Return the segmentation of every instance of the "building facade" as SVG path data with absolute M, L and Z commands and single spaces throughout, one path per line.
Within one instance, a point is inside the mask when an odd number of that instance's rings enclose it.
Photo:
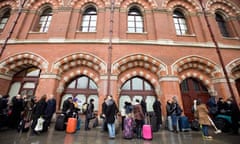
M 147 110 L 152 112 L 152 105 L 154 97 L 158 97 L 162 104 L 163 114 L 165 114 L 165 105 L 167 100 L 176 96 L 186 115 L 191 116 L 192 101 L 198 97 L 206 101 L 211 95 L 225 98 L 232 97 L 230 85 L 235 99 L 239 104 L 240 98 L 240 0 L 109 0 L 2 0 L 0 4 L 0 39 L 2 44 L 0 62 L 0 94 L 8 94 L 12 97 L 18 93 L 32 95 L 39 97 L 44 94 L 55 94 L 57 101 L 57 109 L 60 110 L 63 100 L 70 96 L 78 98 L 79 105 L 91 98 L 95 99 L 96 110 L 101 112 L 101 104 L 107 94 L 112 94 L 120 109 L 123 105 L 124 101 L 144 98 L 147 103 Z M 223 65 L 229 78 L 229 84 L 224 73 Z M 224 62 L 220 61 L 221 56 Z M 208 31 L 212 30 L 213 34 Z

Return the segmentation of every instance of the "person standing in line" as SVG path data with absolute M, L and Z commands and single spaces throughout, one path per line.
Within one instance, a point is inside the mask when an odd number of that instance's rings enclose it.
M 211 123 L 209 119 L 209 114 L 208 116 L 209 111 L 208 110 L 206 104 L 205 104 L 201 102 L 201 99 L 198 99 L 197 102 L 197 116 L 199 120 L 199 123 L 202 127 L 203 138 L 208 139 L 212 139 L 212 136 L 209 135 L 208 129 L 211 124 Z
M 101 130 L 102 132 L 107 131 L 107 124 L 105 116 L 107 104 L 106 105 L 107 99 L 105 96 L 104 101 L 102 104 L 102 112 L 100 117 L 102 118 L 102 125 Z
M 109 136 L 110 139 L 114 139 L 115 137 L 115 118 L 117 113 L 119 112 L 115 102 L 112 97 L 113 96 L 109 95 L 106 102 L 106 107 L 105 116 L 107 124 Z
M 155 100 L 152 107 L 153 107 L 153 108 L 156 118 L 157 123 L 156 121 L 157 124 L 157 131 L 159 131 L 161 127 L 162 121 L 162 114 L 161 107 L 161 103 L 157 98 L 156 96 L 155 99 Z
M 170 112 L 171 110 L 171 115 L 173 130 L 173 132 L 178 133 L 178 124 L 179 116 L 181 115 L 181 111 L 182 111 L 177 101 L 177 99 L 175 95 L 172 99 L 172 104 L 171 108 Z
M 22 113 L 24 109 L 24 102 L 21 95 L 19 93 L 18 95 L 12 98 L 12 107 L 11 105 L 12 112 L 9 118 L 9 127 L 12 128 L 16 129 L 17 128 L 19 123 L 20 123 Z
M 47 106 L 45 112 L 46 124 L 49 128 L 53 114 L 56 112 L 56 100 L 53 94 L 51 94 L 50 93 L 49 98 L 47 101 Z
M 136 102 L 134 106 L 133 107 L 133 112 L 135 120 L 136 126 L 136 130 L 137 138 L 141 139 L 139 138 L 143 137 L 141 136 L 142 130 L 142 126 L 143 128 L 145 116 L 143 112 L 142 107 L 139 100 L 137 99 L 136 98 Z
M 142 107 L 142 110 L 144 114 L 145 116 L 147 112 L 147 104 L 145 98 L 143 97 L 140 103 Z
M 233 129 L 232 133 L 233 135 L 237 135 L 239 134 L 238 130 L 239 132 L 239 123 L 238 123 L 240 120 L 240 111 L 238 107 L 236 102 L 231 98 L 227 98 L 229 99 L 227 100 L 231 102 L 231 111 L 230 115 L 231 117 L 232 123 L 231 127 L 232 125 L 232 131 Z
M 90 101 L 87 107 L 87 109 L 85 119 L 85 131 L 90 130 L 89 125 L 90 120 L 94 118 L 94 99 L 90 99 Z
M 169 131 L 173 131 L 172 125 L 171 112 L 172 103 L 171 99 L 168 99 L 167 102 L 166 107 L 167 119 L 167 123 L 166 124 Z
M 45 94 L 42 96 L 41 96 L 40 100 L 36 102 L 35 106 L 34 106 L 32 115 L 33 121 L 31 128 L 32 128 L 32 134 L 38 134 L 40 133 L 34 130 L 37 124 L 38 118 L 43 117 L 45 116 L 45 112 L 47 105 L 46 101 L 47 97 Z

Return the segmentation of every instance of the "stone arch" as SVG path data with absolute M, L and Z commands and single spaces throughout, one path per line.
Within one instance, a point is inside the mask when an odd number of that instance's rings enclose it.
M 144 9 L 148 9 L 157 8 L 157 4 L 155 0 L 148 0 L 144 1 L 146 0 L 142 1 L 130 0 L 121 0 L 115 4 L 119 5 L 121 8 L 127 8 L 132 4 L 134 3 L 137 4 L 141 5 Z
M 54 61 L 53 67 L 51 71 L 52 71 L 57 74 L 61 75 L 69 70 L 69 69 L 81 66 L 87 67 L 93 70 L 97 73 L 101 75 L 105 73 L 106 73 L 106 65 L 103 60 L 102 60 L 96 56 L 88 53 L 74 53 L 65 56 L 59 59 L 55 62 Z
M 131 78 L 137 76 L 141 77 L 149 81 L 150 84 L 154 87 L 155 91 L 155 92 L 157 95 L 161 95 L 161 91 L 160 86 L 158 82 L 158 78 L 155 74 L 150 71 L 146 69 L 140 68 L 131 68 L 133 69 L 129 69 L 120 74 L 118 80 L 118 89 L 120 93 L 121 86 L 124 84 L 122 83 L 124 83 Z
M 49 64 L 47 60 L 42 57 L 41 56 L 31 52 L 21 52 L 23 53 L 18 53 L 14 55 L 8 57 L 4 59 L 0 62 L 0 73 L 7 75 L 12 76 L 21 70 L 26 68 L 30 66 L 35 66 L 41 69 L 43 71 L 41 72 L 46 72 Z
M 240 78 L 240 58 L 239 58 L 237 59 L 236 59 L 232 61 L 228 64 L 226 65 L 226 69 L 229 75 L 235 79 L 236 79 Z
M 37 9 L 41 7 L 42 5 L 47 4 L 51 4 L 53 8 L 53 9 L 59 7 L 60 5 L 60 0 L 40 0 L 42 1 L 36 0 L 32 0 L 30 1 L 26 4 L 26 8 L 33 9 Z
M 71 6 L 75 8 L 81 8 L 85 5 L 89 3 L 94 3 L 92 4 L 96 5 L 97 8 L 104 8 L 106 4 L 106 1 L 102 0 L 87 0 L 83 1 L 75 1 L 71 2 Z
M 98 86 L 99 84 L 100 76 L 97 72 L 92 69 L 88 67 L 83 67 L 85 66 L 81 67 L 84 69 L 80 69 L 76 67 L 69 71 L 65 72 L 62 76 L 62 78 L 59 83 L 58 90 L 60 90 L 62 92 L 64 89 L 65 84 L 75 77 L 79 76 L 80 75 L 85 75 L 92 79 Z
M 215 63 L 208 59 L 200 56 L 192 55 L 191 56 L 187 56 L 182 58 L 178 60 L 174 63 L 171 65 L 172 73 L 173 75 L 177 75 L 182 73 L 185 71 L 189 70 L 189 69 L 193 70 L 193 69 L 198 71 L 202 73 L 210 78 L 214 78 L 223 76 L 222 73 L 220 66 L 219 66 Z M 194 75 L 196 74 L 192 74 L 190 75 Z M 203 79 L 201 78 L 199 77 L 199 79 Z
M 238 6 L 230 1 L 226 0 L 215 0 L 213 1 L 209 0 L 206 4 L 206 10 L 211 12 L 213 15 L 217 10 L 221 10 L 229 16 L 232 16 L 240 14 L 240 10 L 239 6 Z
M 14 9 L 18 8 L 18 0 L 17 2 L 13 1 L 4 1 L 0 3 L 0 9 L 4 8 L 5 7 L 10 7 L 12 9 L 16 8 Z
M 163 3 L 162 7 L 165 8 L 169 9 L 171 11 L 176 7 L 180 6 L 185 8 L 187 11 L 191 12 L 195 12 L 200 10 L 201 9 L 199 4 L 195 2 L 197 1 L 193 0 L 181 0 L 183 1 L 175 0 L 167 0 Z
M 126 56 L 117 60 L 114 62 L 113 63 L 112 69 L 112 73 L 118 75 L 129 69 L 136 68 L 142 68 L 147 70 L 157 75 L 158 77 L 159 78 L 164 75 L 166 75 L 168 74 L 167 65 L 162 62 L 156 58 L 153 57 L 149 55 L 143 54 L 133 54 Z

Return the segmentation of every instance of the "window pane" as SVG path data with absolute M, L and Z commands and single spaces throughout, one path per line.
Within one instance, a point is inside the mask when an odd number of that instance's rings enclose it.
M 143 31 L 143 29 L 141 28 L 136 28 L 136 32 L 142 33 Z
M 135 23 L 134 22 L 130 22 L 129 20 L 128 25 L 128 27 L 134 27 L 135 25 Z
M 92 89 L 97 89 L 97 86 L 94 81 L 90 80 L 89 88 Z
M 128 28 L 128 32 L 135 32 L 135 28 Z
M 134 21 L 134 16 L 128 16 L 128 21 Z
M 148 82 L 144 81 L 144 84 L 145 90 L 152 90 L 151 86 Z
M 121 95 L 119 101 L 119 110 L 122 111 L 123 109 L 125 104 L 124 104 L 127 100 L 127 102 L 131 102 L 131 100 L 130 96 L 126 95 Z
M 73 81 L 69 84 L 67 88 L 75 88 L 76 82 L 76 80 Z
M 15 82 L 12 84 L 11 85 L 8 95 L 9 94 L 10 97 L 16 96 L 18 94 L 21 87 L 21 82 Z
M 122 89 L 125 90 L 130 90 L 130 80 L 129 80 L 123 85 Z
M 147 112 L 152 112 L 153 110 L 153 106 L 152 108 L 154 101 L 155 103 L 155 97 L 153 96 L 147 96 L 146 99 L 147 108 Z
M 139 78 L 135 78 L 133 79 L 132 80 L 132 84 L 133 90 L 143 90 L 143 80 Z
M 23 86 L 23 88 L 35 88 L 35 83 L 33 82 L 26 82 Z
M 141 27 L 142 28 L 143 27 L 143 23 L 141 22 L 137 22 L 136 25 L 136 27 Z
M 88 78 L 84 76 L 85 77 L 80 77 L 77 81 L 77 88 L 84 88 L 82 89 L 87 88 L 88 80 Z
M 31 68 L 27 70 L 27 72 L 26 76 L 31 76 L 29 77 L 34 76 L 39 76 L 40 72 L 40 69 L 32 68 Z

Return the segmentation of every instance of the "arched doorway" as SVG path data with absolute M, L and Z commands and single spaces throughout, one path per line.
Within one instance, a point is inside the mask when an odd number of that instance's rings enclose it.
M 12 82 L 8 93 L 10 96 L 11 97 L 16 96 L 18 94 L 24 95 L 25 94 L 29 96 L 34 96 L 35 94 L 36 89 L 38 84 L 39 78 L 41 71 L 41 70 L 35 67 L 31 67 L 26 69 L 25 69 L 17 73 L 13 76 Z
M 153 87 L 148 81 L 143 78 L 139 77 L 134 77 L 128 80 L 122 85 L 121 90 L 120 96 L 119 99 L 119 108 L 120 110 L 123 108 L 125 100 L 126 101 L 131 102 L 135 102 L 136 99 L 138 99 L 141 101 L 144 97 L 147 104 L 147 112 L 149 112 L 153 111 L 153 110 L 152 106 L 156 95 Z
M 184 112 L 187 117 L 191 120 L 194 118 L 192 113 L 191 110 L 193 104 L 193 100 L 196 99 L 200 98 L 201 99 L 203 103 L 207 103 L 208 99 L 210 98 L 210 94 L 209 94 L 207 89 L 202 83 L 202 82 L 195 78 L 188 78 L 184 80 L 183 80 L 181 84 L 180 83 L 181 92 L 183 103 Z
M 236 87 L 238 91 L 239 97 L 240 95 L 240 78 L 239 78 L 235 80 Z
M 94 110 L 97 111 L 98 109 L 98 95 L 97 86 L 95 82 L 91 79 L 88 77 L 84 75 L 82 75 L 77 77 L 76 77 L 66 84 L 66 85 L 65 89 L 61 98 L 60 109 L 62 109 L 63 102 L 69 97 L 77 98 L 78 106 L 81 110 L 83 103 L 88 102 L 91 100 L 89 99 L 94 99 Z

